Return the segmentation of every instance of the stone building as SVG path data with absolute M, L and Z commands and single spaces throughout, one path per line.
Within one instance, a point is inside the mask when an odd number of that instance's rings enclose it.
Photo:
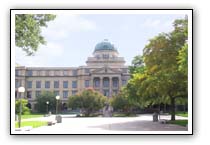
M 26 91 L 25 90 L 24 96 L 29 102 L 28 106 L 34 109 L 34 107 L 36 96 L 40 95 L 41 91 L 50 91 L 54 92 L 55 96 L 58 95 L 60 96 L 64 107 L 67 106 L 68 97 L 77 93 L 87 88 L 93 88 L 101 93 L 105 96 L 110 97 L 113 95 L 118 93 L 120 88 L 127 83 L 130 76 L 128 72 L 128 68 L 125 64 L 125 61 L 123 57 L 119 57 L 118 51 L 113 44 L 112 44 L 106 39 L 96 45 L 92 57 L 88 57 L 86 62 L 87 66 L 73 67 L 34 67 L 16 66 L 15 73 L 15 85 L 16 89 L 15 96 L 18 100 L 18 94 L 17 89 L 21 86 L 25 87 Z

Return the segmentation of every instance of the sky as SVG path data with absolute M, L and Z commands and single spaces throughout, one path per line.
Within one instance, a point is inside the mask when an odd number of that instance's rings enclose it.
M 42 34 L 47 42 L 47 45 L 41 45 L 37 51 L 34 56 L 26 56 L 25 52 L 22 51 L 21 48 L 15 47 L 15 62 L 22 66 L 35 67 L 75 67 L 87 65 L 86 64 L 87 57 L 91 57 L 94 50 L 96 44 L 104 40 L 104 39 L 108 39 L 117 49 L 120 57 L 125 57 L 126 65 L 130 65 L 133 57 L 137 55 L 142 54 L 143 49 L 150 39 L 162 32 L 169 32 L 173 30 L 173 21 L 176 19 L 184 18 L 185 14 L 58 14 L 55 20 L 48 23 L 48 28 L 42 28 Z

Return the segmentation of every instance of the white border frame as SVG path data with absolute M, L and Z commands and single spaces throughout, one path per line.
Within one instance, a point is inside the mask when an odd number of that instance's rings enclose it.
M 193 39 L 192 32 L 192 25 L 193 27 L 192 21 L 193 23 L 192 14 L 193 10 L 192 9 L 186 10 L 180 9 L 182 10 L 176 9 L 178 10 L 169 10 L 159 9 L 161 10 L 156 9 L 152 10 L 153 9 L 144 10 L 138 9 L 140 10 L 134 9 L 121 10 L 114 9 L 116 10 L 93 10 L 95 9 L 89 10 L 77 10 L 71 9 L 67 10 L 56 9 L 46 10 L 42 10 L 36 9 L 38 10 L 11 10 L 11 44 L 10 48 L 11 52 L 11 93 L 10 91 L 11 97 L 11 118 L 10 122 L 11 130 L 10 129 L 11 134 L 30 134 L 30 132 L 25 132 L 15 131 L 15 99 L 15 46 L 15 14 L 65 14 L 117 14 L 186 14 L 188 17 L 188 131 L 124 131 L 110 132 L 113 134 L 192 134 L 193 125 L 192 122 L 192 113 L 193 115 L 192 108 L 193 103 L 192 96 L 193 98 L 192 85 L 192 54 L 192 48 L 193 50 L 192 41 L 192 37 Z M 54 133 L 49 132 L 45 134 L 57 134 L 59 133 Z M 60 134 L 70 134 L 64 132 Z M 75 133 L 78 134 L 84 134 L 84 131 L 83 133 Z M 107 132 L 102 133 L 100 134 L 107 134 Z M 89 134 L 90 133 L 86 132 L 85 133 Z M 94 133 L 95 134 L 98 132 Z

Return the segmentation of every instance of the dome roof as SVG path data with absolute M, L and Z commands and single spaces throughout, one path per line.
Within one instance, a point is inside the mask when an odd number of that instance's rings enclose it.
M 104 39 L 104 40 L 96 45 L 95 48 L 94 52 L 97 51 L 104 50 L 108 50 L 117 51 L 117 50 L 114 46 L 114 45 L 109 42 L 108 39 Z

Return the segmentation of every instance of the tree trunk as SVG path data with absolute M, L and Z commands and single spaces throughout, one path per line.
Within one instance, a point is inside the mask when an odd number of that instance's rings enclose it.
M 171 97 L 171 120 L 175 120 L 175 98 L 173 97 Z

